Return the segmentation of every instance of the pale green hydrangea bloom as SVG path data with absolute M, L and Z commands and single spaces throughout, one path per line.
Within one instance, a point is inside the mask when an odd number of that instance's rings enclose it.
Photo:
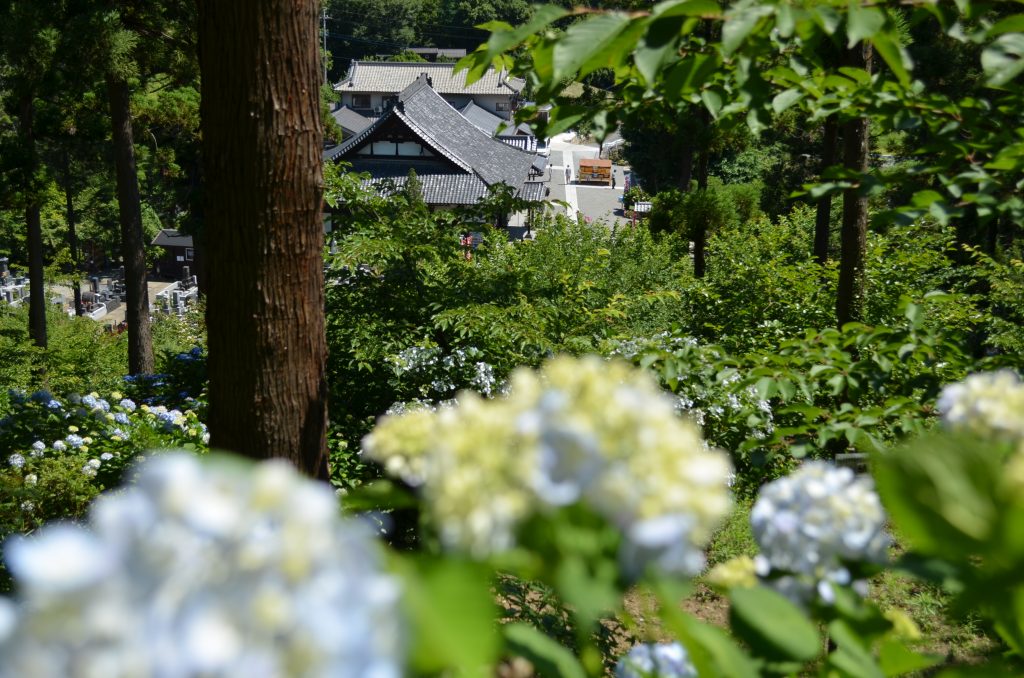
M 945 386 L 939 398 L 937 407 L 946 425 L 982 434 L 1015 439 L 1024 438 L 1024 384 L 1016 374 L 1008 369 L 992 372 L 969 375 L 964 381 Z
M 703 563 L 702 547 L 731 506 L 727 483 L 731 468 L 725 453 L 708 449 L 694 425 L 676 415 L 674 403 L 646 373 L 622 362 L 561 357 L 549 361 L 539 373 L 521 368 L 512 374 L 508 396 L 488 401 L 469 391 L 460 394 L 456 406 L 434 412 L 423 410 L 385 418 L 364 441 L 364 451 L 392 473 L 415 485 L 422 484 L 425 500 L 446 545 L 484 556 L 513 546 L 517 526 L 535 511 L 583 502 L 621 529 L 626 538 L 622 556 L 627 570 L 636 575 L 652 562 L 667 571 L 698 572 Z

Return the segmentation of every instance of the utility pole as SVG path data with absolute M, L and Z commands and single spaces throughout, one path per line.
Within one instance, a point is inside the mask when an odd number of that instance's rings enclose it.
M 322 58 L 324 78 L 323 81 L 326 85 L 328 81 L 328 71 L 327 44 L 326 5 L 324 5 L 322 9 L 322 30 L 323 50 L 321 58 Z

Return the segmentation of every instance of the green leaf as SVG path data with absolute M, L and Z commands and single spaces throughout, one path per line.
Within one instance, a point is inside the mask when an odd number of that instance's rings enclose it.
M 688 595 L 688 590 L 680 590 L 676 582 L 658 581 L 655 586 L 659 602 L 659 617 L 671 633 L 680 639 L 689 652 L 699 675 L 717 676 L 728 676 L 732 678 L 755 678 L 760 675 L 756 664 L 728 633 L 717 627 L 704 623 L 683 611 L 678 603 Z
M 716 54 L 695 53 L 688 56 L 670 67 L 666 72 L 664 79 L 665 96 L 676 100 L 681 99 L 693 92 L 700 90 L 703 85 L 710 80 L 720 66 L 720 62 Z
M 858 0 L 850 0 L 847 18 L 847 47 L 851 48 L 863 40 L 869 39 L 876 35 L 886 23 L 885 15 L 875 7 L 863 7 Z
M 774 7 L 770 5 L 755 4 L 732 10 L 726 15 L 722 30 L 722 38 L 721 43 L 723 52 L 727 55 L 734 53 L 754 30 L 762 19 L 774 13 Z
M 911 59 L 905 49 L 891 36 L 885 33 L 879 33 L 871 38 L 871 43 L 879 54 L 896 76 L 901 85 L 905 87 L 910 85 L 910 77 L 909 70 L 912 65 Z
M 1001 36 L 983 51 L 981 57 L 981 63 L 989 85 L 995 87 L 1000 87 L 1010 82 L 1024 71 L 1024 33 L 1008 33 Z
M 803 93 L 799 90 L 795 88 L 791 88 L 781 92 L 774 97 L 772 101 L 772 107 L 776 114 L 782 113 L 803 97 Z
M 562 678 L 586 678 L 586 672 L 572 652 L 534 627 L 524 623 L 512 623 L 501 627 L 508 647 L 512 653 L 529 659 L 540 675 Z
M 552 5 L 542 5 L 536 7 L 530 19 L 522 25 L 511 30 L 500 30 L 492 33 L 487 43 L 487 55 L 492 58 L 520 44 L 530 36 L 538 32 L 552 22 L 567 15 L 568 11 L 564 8 Z
M 841 15 L 832 7 L 828 5 L 820 5 L 813 8 L 812 15 L 814 19 L 828 35 L 834 34 L 841 22 Z
M 1000 450 L 989 443 L 982 444 L 947 433 L 923 438 L 906 448 L 873 457 L 877 487 L 887 511 L 900 532 L 921 554 L 948 558 L 954 561 L 965 561 L 980 552 L 996 532 L 1001 510 L 997 505 L 999 479 L 1003 474 Z
M 839 648 L 829 655 L 829 663 L 849 675 L 867 678 L 883 678 L 884 674 L 875 662 L 871 654 L 866 648 L 864 642 L 850 626 L 844 620 L 835 620 L 828 627 L 830 638 Z
M 998 36 L 1007 33 L 1024 33 L 1024 15 L 1020 14 L 1016 14 L 1004 18 L 999 21 L 988 30 L 988 35 L 992 37 Z
M 648 20 L 646 32 L 639 42 L 634 55 L 634 61 L 638 70 L 649 88 L 653 88 L 658 80 L 658 73 L 670 57 L 677 57 L 679 44 L 687 18 L 683 16 L 669 16 L 667 17 L 653 17 Z
M 755 388 L 760 399 L 767 400 L 773 397 L 776 393 L 778 388 L 776 381 L 773 377 L 769 377 L 765 376 L 758 380 L 755 385 Z
M 816 628 L 795 605 L 779 594 L 762 586 L 748 588 L 737 588 L 730 592 L 730 619 L 733 630 L 758 654 L 774 661 L 809 661 L 818 655 L 821 644 Z
M 412 663 L 420 673 L 436 673 L 453 667 L 466 674 L 477 674 L 481 667 L 491 665 L 496 658 L 499 645 L 493 622 L 496 610 L 491 593 L 488 572 L 478 565 L 450 559 L 444 561 L 418 560 L 399 560 L 396 569 L 403 578 L 403 602 L 413 629 Z
M 595 61 L 595 56 L 601 56 L 607 64 L 610 57 L 608 49 L 619 35 L 631 22 L 628 15 L 618 12 L 595 15 L 571 26 L 559 39 L 554 46 L 553 61 L 553 77 L 557 80 L 575 76 L 584 64 Z M 617 49 L 632 50 L 633 45 L 616 45 Z M 583 72 L 577 77 L 582 77 L 587 74 Z
M 713 90 L 706 90 L 701 93 L 701 98 L 706 107 L 713 118 L 717 118 L 718 114 L 722 107 L 723 103 L 722 96 Z
M 879 660 L 880 668 L 886 676 L 897 676 L 914 672 L 918 672 L 936 665 L 942 661 L 942 657 L 933 655 L 925 655 L 917 653 L 909 649 L 900 641 L 893 639 L 885 639 L 881 644 L 879 650 Z

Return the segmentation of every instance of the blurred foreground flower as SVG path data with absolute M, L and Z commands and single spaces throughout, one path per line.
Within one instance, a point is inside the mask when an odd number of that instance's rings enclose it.
M 51 525 L 31 538 L 12 538 L 4 551 L 21 596 L 13 603 L 0 597 L 0 676 L 162 676 L 369 676 L 385 678 L 401 676 L 397 583 L 379 569 L 379 560 L 367 531 L 339 517 L 336 499 L 328 487 L 305 479 L 284 462 L 266 462 L 253 467 L 228 458 L 201 462 L 191 455 L 165 454 L 141 464 L 136 485 L 98 499 L 93 505 L 88 529 L 70 525 Z
M 985 435 L 1018 439 L 1024 438 L 1024 386 L 1017 374 L 1009 370 L 1000 370 L 993 372 L 971 374 L 964 381 L 945 386 L 938 400 L 937 407 L 946 425 L 953 428 L 960 428 Z
M 835 598 L 831 586 L 853 584 L 855 589 L 864 590 L 864 582 L 853 582 L 845 563 L 886 561 L 890 538 L 885 530 L 885 514 L 871 478 L 867 476 L 856 476 L 850 468 L 839 468 L 820 461 L 811 461 L 804 464 L 793 473 L 763 486 L 751 512 L 751 525 L 761 553 L 755 560 L 761 577 L 779 571 L 784 575 L 769 581 L 775 588 L 796 602 L 808 603 L 816 594 L 827 604 Z
M 583 503 L 603 516 L 625 535 L 622 556 L 627 573 L 634 577 L 652 564 L 667 572 L 697 573 L 703 565 L 702 547 L 731 506 L 727 483 L 731 468 L 724 453 L 708 449 L 695 426 L 676 414 L 673 399 L 663 392 L 649 375 L 622 362 L 560 357 L 548 362 L 539 373 L 521 368 L 512 375 L 509 396 L 488 401 L 471 392 L 461 392 L 455 406 L 432 411 L 423 409 L 385 418 L 364 441 L 364 451 L 411 485 L 422 485 L 425 499 L 445 544 L 481 557 L 513 546 L 517 526 L 534 512 Z
M 615 678 L 695 678 L 698 672 L 689 660 L 686 650 L 678 642 L 653 644 L 641 644 L 634 647 L 618 661 L 615 670 Z

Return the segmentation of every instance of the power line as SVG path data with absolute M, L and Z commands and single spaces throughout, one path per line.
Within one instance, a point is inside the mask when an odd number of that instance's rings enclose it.
M 417 26 L 431 26 L 441 28 L 448 28 L 469 31 L 474 31 L 480 33 L 487 34 L 489 31 L 471 26 L 432 23 L 430 22 L 417 21 Z M 347 14 L 352 17 L 366 21 L 365 15 L 351 9 L 339 8 L 333 11 L 336 13 Z M 329 20 L 341 21 L 341 19 L 334 17 L 328 17 Z

